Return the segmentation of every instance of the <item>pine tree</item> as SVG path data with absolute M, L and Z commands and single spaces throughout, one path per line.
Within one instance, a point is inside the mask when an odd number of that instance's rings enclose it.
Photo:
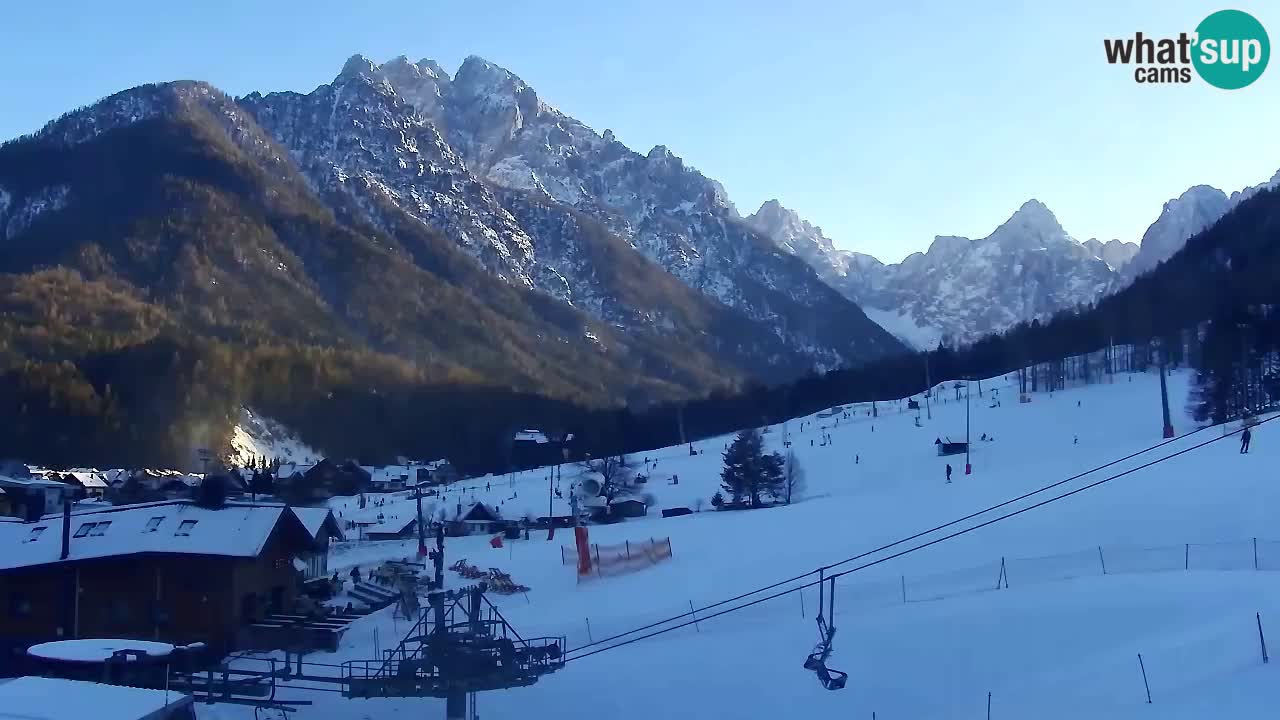
M 745 498 L 751 508 L 760 507 L 762 493 L 768 493 L 775 497 L 780 497 L 784 486 L 783 458 L 776 453 L 764 454 L 762 437 L 758 431 L 752 429 L 741 431 L 723 455 L 722 488 L 732 496 L 734 502 L 740 502 Z

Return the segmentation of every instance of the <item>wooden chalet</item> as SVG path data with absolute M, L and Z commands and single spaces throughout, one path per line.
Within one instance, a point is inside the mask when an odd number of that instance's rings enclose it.
M 64 512 L 32 522 L 0 522 L 0 677 L 6 660 L 12 662 L 30 645 L 47 641 L 86 638 L 124 638 L 186 644 L 200 641 L 219 654 L 238 648 L 245 627 L 268 612 L 292 608 L 302 577 L 295 563 L 316 552 L 316 535 L 290 508 L 280 505 L 201 507 L 189 501 L 171 501 L 72 513 L 68 504 Z
M 329 574 L 327 562 L 331 540 L 342 541 L 346 539 L 343 530 L 329 508 L 306 508 L 296 507 L 291 509 L 306 528 L 312 539 L 312 546 L 308 551 L 297 556 L 300 565 L 297 569 L 302 573 L 303 584 L 308 584 L 328 579 Z
M 644 517 L 647 513 L 647 505 L 643 500 L 631 497 L 613 499 L 609 504 L 609 514 L 615 517 L 623 518 Z
M 482 502 L 476 502 L 466 512 L 460 515 L 456 521 L 449 525 L 449 535 L 458 536 L 496 532 L 502 528 L 503 523 L 498 512 L 494 509 Z

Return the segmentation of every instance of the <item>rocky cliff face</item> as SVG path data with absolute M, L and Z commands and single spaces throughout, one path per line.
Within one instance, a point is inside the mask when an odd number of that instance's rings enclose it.
M 663 322 L 654 307 L 631 307 L 613 272 L 603 271 L 583 248 L 568 211 L 593 222 L 592 237 L 615 236 L 617 253 L 634 253 L 657 269 L 771 334 L 785 351 L 771 352 L 764 360 L 800 371 L 795 362 L 822 369 L 865 360 L 899 350 L 902 346 L 826 283 L 804 262 L 780 250 L 754 226 L 742 220 L 719 183 L 692 169 L 663 145 L 641 155 L 546 104 L 519 76 L 477 57 L 468 58 L 452 78 L 433 61 L 398 58 L 379 66 L 355 55 L 333 82 L 305 95 L 294 93 L 253 94 L 240 101 L 290 154 L 319 192 L 344 195 L 354 201 L 375 225 L 386 227 L 385 211 L 401 211 L 457 240 L 460 246 L 499 278 L 544 292 L 606 320 L 625 324 Z M 759 344 L 758 338 L 726 338 L 725 343 Z

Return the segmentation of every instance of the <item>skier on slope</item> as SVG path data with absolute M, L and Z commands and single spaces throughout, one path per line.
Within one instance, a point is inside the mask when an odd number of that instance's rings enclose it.
M 945 469 L 946 475 L 946 483 L 951 483 L 952 467 L 950 464 L 947 464 Z
M 1240 454 L 1248 454 L 1251 439 L 1251 430 L 1246 427 L 1241 436 Z

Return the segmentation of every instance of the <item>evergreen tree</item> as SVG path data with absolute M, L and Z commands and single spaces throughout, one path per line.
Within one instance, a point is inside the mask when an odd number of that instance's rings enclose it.
M 783 458 L 776 453 L 764 454 L 762 437 L 756 429 L 742 430 L 723 454 L 722 488 L 732 496 L 734 502 L 740 502 L 745 498 L 751 508 L 759 507 L 762 494 L 767 493 L 775 497 L 780 497 L 784 486 Z

